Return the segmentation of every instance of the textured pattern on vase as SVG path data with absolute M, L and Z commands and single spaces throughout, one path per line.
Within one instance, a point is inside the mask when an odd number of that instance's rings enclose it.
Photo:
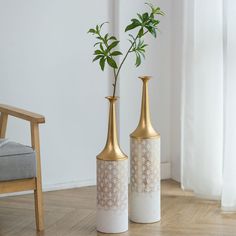
M 122 210 L 127 209 L 128 205 L 128 160 L 118 161 L 109 161 L 97 160 L 97 207 L 107 210 Z
M 131 154 L 131 191 L 136 192 L 152 192 L 160 190 L 160 154 L 159 156 L 160 150 L 160 139 L 131 139 L 131 148 L 130 146 Z

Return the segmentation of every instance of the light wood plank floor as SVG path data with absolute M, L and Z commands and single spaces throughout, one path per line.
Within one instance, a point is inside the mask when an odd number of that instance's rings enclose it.
M 104 234 L 96 233 L 95 208 L 95 187 L 85 187 L 76 189 L 57 191 L 44 193 L 45 205 L 45 214 L 46 228 L 45 232 L 36 234 L 35 229 L 33 199 L 33 195 L 29 195 L 0 198 L 0 236 L 33 236 L 37 235 L 48 236 L 99 236 Z M 127 236 L 189 236 L 193 235 L 200 236 L 236 236 L 236 214 L 225 214 L 221 212 L 219 202 L 215 201 L 201 200 L 193 197 L 191 193 L 184 192 L 180 189 L 179 184 L 171 180 L 162 181 L 162 218 L 161 222 L 153 224 L 138 224 L 130 223 L 130 230 L 122 235 Z

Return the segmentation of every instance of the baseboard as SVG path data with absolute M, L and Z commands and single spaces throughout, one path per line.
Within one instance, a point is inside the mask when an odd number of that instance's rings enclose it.
M 96 185 L 96 180 L 94 179 L 90 179 L 86 180 L 83 180 L 67 182 L 63 183 L 49 184 L 43 186 L 43 190 L 44 192 L 60 190 L 69 189 L 77 188 L 81 187 L 92 186 Z
M 86 180 L 72 181 L 63 183 L 49 184 L 43 185 L 43 192 L 54 191 L 59 190 L 70 189 L 88 186 L 92 186 L 96 185 L 96 180 L 94 179 L 90 179 Z M 164 162 L 162 163 L 161 164 L 161 178 L 162 180 L 171 178 L 171 164 L 168 162 Z M 25 191 L 23 192 L 11 193 L 5 194 L 1 194 L 0 197 L 11 196 L 22 195 L 31 193 L 34 191 Z

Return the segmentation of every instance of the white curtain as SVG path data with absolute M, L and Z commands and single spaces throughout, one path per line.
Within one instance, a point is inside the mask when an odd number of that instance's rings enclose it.
M 182 168 L 181 179 L 183 189 L 193 190 L 197 196 L 212 199 L 221 199 L 223 210 L 236 210 L 236 68 L 236 62 L 235 58 L 236 52 L 236 39 L 235 35 L 236 27 L 236 0 L 185 0 L 184 35 L 182 103 Z
M 225 42 L 224 49 L 225 53 L 224 58 L 224 79 L 225 77 L 224 96 L 224 153 L 223 176 L 222 206 L 222 208 L 227 211 L 236 211 L 236 0 L 227 0 L 224 7 L 225 23 L 224 25 L 225 29 Z

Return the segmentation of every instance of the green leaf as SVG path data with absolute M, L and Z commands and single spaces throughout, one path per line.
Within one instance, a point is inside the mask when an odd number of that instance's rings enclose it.
M 102 70 L 103 71 L 104 71 L 105 65 L 105 59 L 106 58 L 102 57 L 99 62 L 100 66 Z
M 143 22 L 147 20 L 149 16 L 147 12 L 143 13 L 142 17 L 143 21 Z
M 145 4 L 147 5 L 152 9 L 154 9 L 153 4 L 146 2 Z
M 152 5 L 154 4 L 148 3 L 144 3 L 147 5 L 151 8 L 153 14 L 154 12 L 155 14 L 155 10 L 156 10 L 154 6 Z
M 147 26 L 149 27 L 145 27 L 156 39 L 156 34 L 157 36 L 156 32 L 156 28 L 155 27 Z
M 114 56 L 122 55 L 123 54 L 119 51 L 114 51 L 109 55 Z
M 141 22 L 137 19 L 133 18 L 132 20 L 131 18 L 132 23 L 137 25 L 137 26 L 141 25 Z
M 141 62 L 141 58 L 139 54 L 137 52 L 136 57 L 136 64 L 135 62 L 136 67 L 140 66 Z
M 108 36 L 108 34 L 106 34 L 104 38 L 105 42 L 107 42 Z
M 117 40 L 115 36 L 111 36 L 108 40 Z
M 156 33 L 156 29 L 154 27 L 153 29 L 150 33 L 156 38 L 157 34 Z
M 103 25 L 108 23 L 110 22 L 103 22 L 100 26 L 100 30 L 103 26 Z
M 159 15 L 165 16 L 163 15 L 165 15 L 163 11 L 160 10 L 160 7 L 155 8 L 151 3 L 144 3 L 147 5 L 151 8 L 152 14 Z
M 141 47 L 139 47 L 138 51 L 141 52 L 145 52 L 145 49 Z
M 111 67 L 116 69 L 117 68 L 117 64 L 116 64 L 115 60 L 110 57 L 107 57 L 107 61 L 108 63 Z
M 125 33 L 126 32 L 135 28 L 136 27 L 138 27 L 134 25 L 136 24 L 131 23 L 133 24 L 128 25 L 125 29 Z
M 128 35 L 134 40 L 132 41 L 135 41 L 135 37 L 131 34 Z
M 104 51 L 104 49 L 102 43 L 100 43 L 100 48 L 103 53 Z
M 133 40 L 132 42 L 129 38 L 128 41 L 132 44 L 133 44 Z
M 99 26 L 97 24 L 96 26 L 96 31 L 97 33 L 100 32 Z
M 115 41 L 113 42 L 108 46 L 107 50 L 110 51 L 110 50 L 118 45 L 119 41 Z
M 159 7 L 157 8 L 152 12 L 156 15 L 160 15 L 164 16 L 166 14 L 162 11 L 161 11 Z
M 145 27 L 151 34 L 153 27 L 152 26 L 145 26 Z
M 159 20 L 155 20 L 154 18 L 153 23 L 153 25 L 156 26 L 161 22 Z
M 140 53 L 145 60 L 145 53 L 144 55 L 145 50 L 144 52 L 140 52 Z
M 89 29 L 90 30 L 86 33 L 90 33 L 95 34 L 96 33 L 95 29 L 91 29 L 93 28 Z
M 142 14 L 137 13 L 139 14 L 137 14 L 140 20 L 143 21 L 143 19 L 141 15 Z
M 94 55 L 104 54 L 103 53 L 103 52 L 99 50 L 95 50 Z
M 144 31 L 142 27 L 139 31 L 138 36 L 140 38 L 144 35 Z
M 104 56 L 102 55 L 97 55 L 93 60 L 93 62 L 101 58 L 102 57 Z
M 141 26 L 141 22 L 140 22 L 136 19 L 132 19 L 131 21 L 133 22 L 125 28 L 125 32 L 126 32 L 135 28 L 139 26 Z
M 94 47 L 99 44 L 101 43 L 99 42 L 96 43 L 92 46 Z
M 144 48 L 148 46 L 147 44 L 142 44 L 141 48 Z
M 165 16 L 165 13 L 164 12 L 160 10 L 157 14 L 164 16 Z

